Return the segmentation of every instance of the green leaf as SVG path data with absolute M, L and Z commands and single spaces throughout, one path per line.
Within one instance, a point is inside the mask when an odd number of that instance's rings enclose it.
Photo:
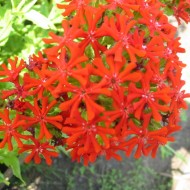
M 174 12 L 171 8 L 167 7 L 165 7 L 164 11 L 166 15 L 170 16 L 174 14 Z
M 141 123 L 138 119 L 134 118 L 132 118 L 133 121 L 135 125 L 140 126 L 141 124 Z
M 4 175 L 0 172 L 0 184 L 3 183 L 7 185 L 11 184 L 5 179 Z
M 14 84 L 10 82 L 1 82 L 0 85 L 0 90 L 6 90 L 13 89 L 14 88 Z
M 21 0 L 17 7 L 16 6 L 16 11 L 26 12 L 30 10 L 37 1 L 38 0 Z M 18 1 L 15 2 L 14 0 L 15 5 L 17 2 Z
M 186 110 L 181 110 L 180 116 L 182 121 L 185 122 L 189 121 L 188 120 L 188 118 Z
M 37 1 L 38 0 L 25 0 L 25 2 L 23 6 L 20 11 L 25 13 L 29 11 L 35 4 Z
M 162 128 L 162 124 L 161 126 L 160 122 L 158 122 L 152 119 L 150 125 L 148 127 L 149 130 L 152 131 L 158 130 Z
M 54 25 L 50 22 L 48 18 L 43 15 L 35 10 L 31 9 L 33 10 L 31 10 L 28 12 L 27 12 L 24 14 L 26 19 L 31 21 L 38 26 L 44 29 L 47 29 L 54 28 Z
M 13 9 L 14 9 L 19 5 L 20 1 L 21 0 L 11 0 L 11 4 Z
M 174 154 L 174 155 L 185 163 L 187 163 L 187 160 L 185 156 L 180 153 L 179 153 L 169 145 L 165 145 L 165 146 L 168 150 L 169 151 Z
M 54 24 L 58 24 L 62 22 L 63 18 L 62 13 L 61 15 L 62 11 L 62 10 L 57 8 L 56 6 L 53 6 L 48 16 L 48 19 L 54 23 Z
M 5 165 L 8 165 L 6 166 L 11 167 L 12 170 L 14 175 L 18 178 L 24 183 L 25 183 L 23 179 L 22 179 L 20 167 L 19 159 L 14 155 L 7 154 L 5 157 L 4 161 Z
M 7 148 L 8 147 L 4 147 L 6 148 L 0 149 L 0 155 L 1 155 L 0 159 L 0 163 L 2 163 L 6 165 L 7 167 L 11 167 L 12 170 L 14 175 L 18 178 L 24 183 L 25 183 L 23 179 L 22 178 L 21 173 L 19 160 L 17 156 L 18 156 L 18 154 L 16 150 L 10 152 Z
M 7 41 L 10 33 L 12 29 L 12 17 L 11 12 L 10 10 L 6 10 L 2 9 L 2 11 L 0 15 L 0 46 L 3 46 Z

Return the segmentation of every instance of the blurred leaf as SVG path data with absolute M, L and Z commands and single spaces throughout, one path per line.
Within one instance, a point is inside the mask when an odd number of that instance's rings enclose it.
M 64 12 L 60 9 L 57 9 L 56 5 L 54 6 L 53 6 L 49 14 L 48 19 L 52 21 L 54 24 L 58 24 L 62 22 L 63 18 L 62 14 L 60 13 Z
M 18 5 L 20 2 L 20 0 L 11 0 L 11 4 L 13 9 L 15 9 Z
M 9 35 L 9 37 L 5 47 L 2 49 L 8 53 L 9 52 L 10 52 L 10 56 L 12 56 L 16 55 L 25 47 L 24 44 L 24 40 L 23 36 L 19 36 L 16 34 L 13 34 Z
M 181 110 L 180 115 L 181 121 L 186 122 L 188 121 L 187 113 L 186 110 Z
M 161 146 L 160 149 L 160 151 L 162 159 L 163 159 L 167 158 L 173 155 L 174 154 L 170 151 L 167 150 L 169 149 L 165 146 Z
M 44 29 L 55 28 L 53 24 L 50 22 L 48 18 L 43 15 L 39 12 L 36 11 L 36 10 L 32 10 L 26 13 L 25 14 L 25 18 L 31 21 L 38 26 Z
M 1 82 L 0 85 L 0 90 L 4 90 L 13 89 L 14 88 L 14 84 L 10 82 Z
M 35 4 L 37 1 L 38 0 L 23 0 L 25 1 L 24 5 L 21 9 L 20 11 L 25 13 L 31 9 Z
M 186 159 L 185 155 L 183 155 L 180 153 L 176 152 L 175 148 L 174 150 L 170 145 L 165 145 L 166 149 L 172 153 L 178 158 L 184 162 L 185 163 L 187 163 L 187 159 Z
M 7 185 L 11 184 L 5 179 L 4 175 L 0 172 L 0 184 L 3 183 Z
M 165 7 L 164 11 L 166 15 L 170 16 L 174 14 L 174 13 L 173 9 L 169 8 L 170 7 Z
M 25 183 L 23 179 L 22 179 L 19 160 L 15 155 L 11 155 L 13 156 L 8 157 L 10 156 L 6 156 L 6 159 L 4 161 L 5 165 L 8 165 L 6 166 L 11 167 L 12 170 L 14 175 L 18 178 L 24 183 Z
M 0 14 L 0 46 L 2 46 L 7 42 L 10 32 L 11 34 L 12 26 L 12 19 L 11 10 L 7 9 L 8 10 L 2 9 L 2 12 Z
M 11 167 L 12 170 L 14 175 L 18 178 L 24 183 L 25 183 L 23 179 L 22 178 L 21 173 L 19 160 L 17 156 L 18 156 L 16 149 L 15 151 L 11 151 L 11 153 L 6 147 L 2 149 L 0 149 L 0 155 L 1 155 L 0 159 L 0 163 L 2 163 L 6 165 L 7 167 Z
M 152 119 L 151 118 L 151 122 L 149 126 L 148 127 L 149 130 L 152 131 L 158 130 L 162 128 L 162 127 L 161 123 L 156 121 Z
M 38 0 L 21 0 L 17 7 L 16 6 L 16 11 L 26 12 L 30 10 L 37 1 Z M 16 4 L 18 2 L 13 0 L 14 2 L 12 3 Z

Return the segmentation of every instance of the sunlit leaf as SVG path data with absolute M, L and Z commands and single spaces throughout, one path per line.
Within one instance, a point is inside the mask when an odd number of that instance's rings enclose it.
M 22 8 L 21 7 L 21 12 L 25 12 L 24 13 L 28 11 L 34 6 L 37 1 L 38 0 L 26 0 L 26 2 Z
M 49 20 L 48 18 L 43 15 L 39 12 L 36 11 L 36 10 L 32 10 L 26 13 L 25 14 L 25 18 L 31 21 L 38 26 L 44 29 L 48 29 L 53 27 L 53 25 Z

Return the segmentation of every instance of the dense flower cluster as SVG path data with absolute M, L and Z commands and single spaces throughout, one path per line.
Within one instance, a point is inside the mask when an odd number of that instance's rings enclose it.
M 107 159 L 114 158 L 121 161 L 121 157 L 117 152 L 124 151 L 128 157 L 133 153 L 136 159 L 143 155 L 155 157 L 159 146 L 165 145 L 168 141 L 174 141 L 173 133 L 181 129 L 178 125 L 180 109 L 187 108 L 184 98 L 190 96 L 181 89 L 185 82 L 181 80 L 182 70 L 186 65 L 179 60 L 178 54 L 186 51 L 180 47 L 179 38 L 175 38 L 176 28 L 169 23 L 167 17 L 163 12 L 164 5 L 157 0 L 109 0 L 101 1 L 79 0 L 69 0 L 64 4 L 59 4 L 58 7 L 63 10 L 64 19 L 62 25 L 64 31 L 63 35 L 50 33 L 50 38 L 44 40 L 50 47 L 35 55 L 30 56 L 28 62 L 17 59 L 9 59 L 9 64 L 1 64 L 0 75 L 0 82 L 8 82 L 12 84 L 12 88 L 3 90 L 0 97 L 4 100 L 4 106 L 0 114 L 0 133 L 4 135 L 0 143 L 1 148 L 7 145 L 11 151 L 16 143 L 20 153 L 27 152 L 29 153 L 25 160 L 28 164 L 33 158 L 36 164 L 40 163 L 43 156 L 48 164 L 52 163 L 51 157 L 57 157 L 56 146 L 63 146 L 69 151 L 72 159 L 79 162 L 83 160 L 85 165 L 96 160 L 96 158 L 102 155 Z M 180 1 L 174 8 L 176 17 L 189 21 L 189 16 L 180 12 L 184 3 L 187 7 L 183 11 L 189 7 L 187 1 Z
M 178 2 L 175 0 L 174 0 L 171 5 L 168 5 L 172 8 L 174 15 L 176 18 L 178 22 L 178 24 L 181 24 L 181 20 L 183 20 L 187 23 L 190 22 L 190 1 L 188 0 L 179 0 Z

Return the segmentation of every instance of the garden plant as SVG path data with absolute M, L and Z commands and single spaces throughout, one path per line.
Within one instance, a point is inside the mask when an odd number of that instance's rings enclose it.
M 28 59 L 24 60 L 17 56 L 0 65 L 0 79 L 1 87 L 0 130 L 0 151 L 13 152 L 25 155 L 25 164 L 33 161 L 38 165 L 43 158 L 48 165 L 52 165 L 52 158 L 57 157 L 59 147 L 64 147 L 73 161 L 82 162 L 87 165 L 101 156 L 105 156 L 107 160 L 114 158 L 121 162 L 120 150 L 124 152 L 127 157 L 133 154 L 135 158 L 146 156 L 156 157 L 159 147 L 175 140 L 172 133 L 180 131 L 179 120 L 180 110 L 188 108 L 184 99 L 190 96 L 182 88 L 185 83 L 181 78 L 182 72 L 185 64 L 179 60 L 178 53 L 185 53 L 185 49 L 180 46 L 180 37 L 176 37 L 177 28 L 168 22 L 168 15 L 176 18 L 179 26 L 184 20 L 187 24 L 190 20 L 190 0 L 184 0 L 68 0 L 56 5 L 62 12 L 63 17 L 62 24 L 62 33 L 50 32 L 48 37 L 42 39 L 47 46 L 36 54 L 29 55 Z

